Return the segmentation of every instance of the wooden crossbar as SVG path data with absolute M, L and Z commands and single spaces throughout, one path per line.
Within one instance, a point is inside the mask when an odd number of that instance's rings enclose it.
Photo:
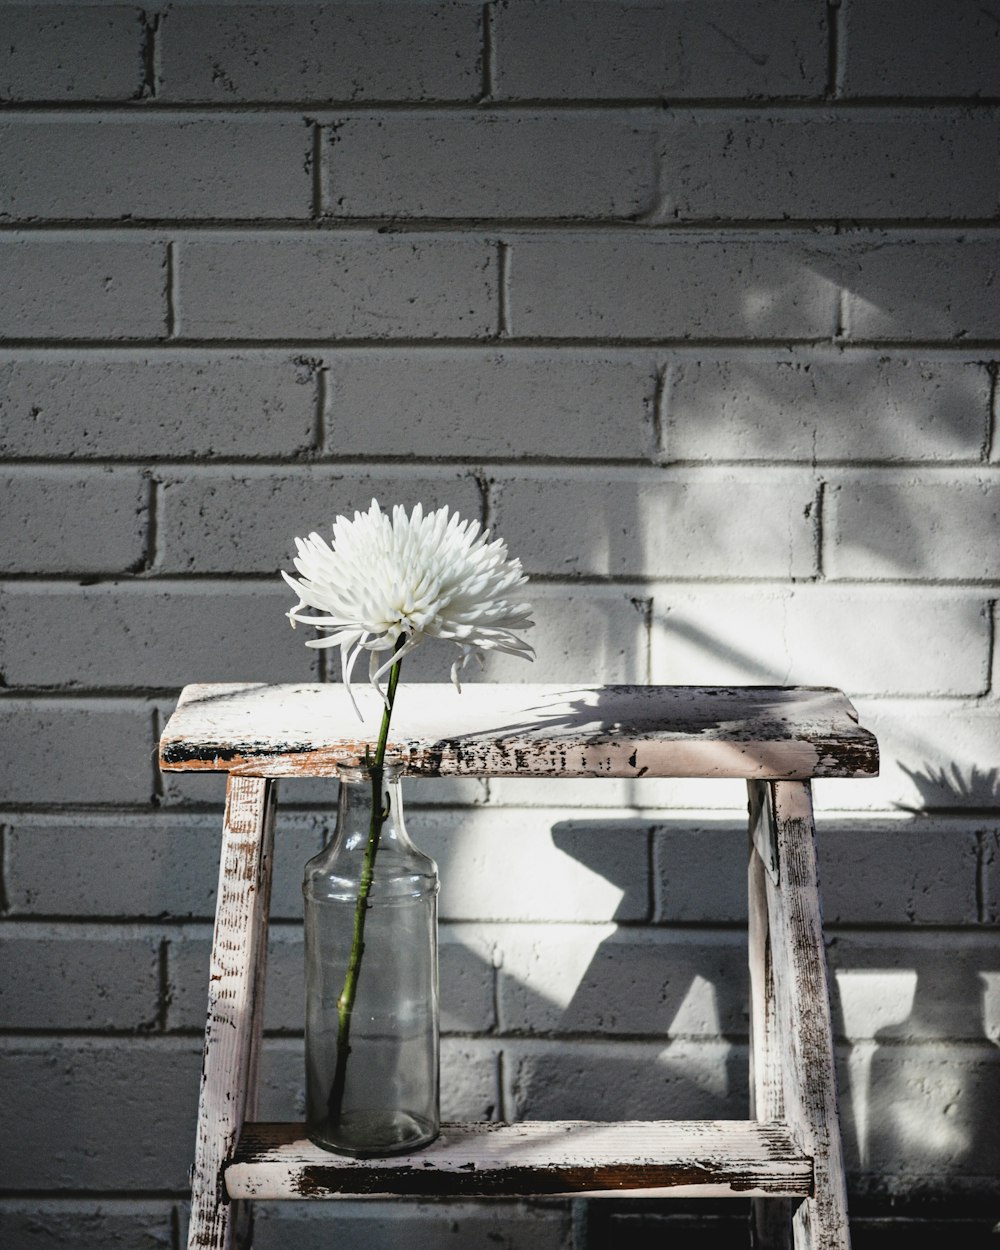
M 245 1125 L 234 1155 L 225 1168 L 226 1191 L 232 1199 L 303 1199 L 402 1194 L 423 1197 L 518 1196 L 593 1193 L 625 1194 L 655 1190 L 663 1196 L 706 1197 L 735 1196 L 808 1197 L 813 1191 L 813 1162 L 794 1142 L 786 1126 L 745 1121 L 444 1123 L 438 1140 L 415 1154 L 378 1159 L 354 1159 L 330 1154 L 306 1140 L 302 1123 L 253 1123 Z

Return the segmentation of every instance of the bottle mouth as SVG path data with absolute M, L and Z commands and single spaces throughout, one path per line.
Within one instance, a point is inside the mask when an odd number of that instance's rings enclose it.
M 370 781 L 372 773 L 371 766 L 360 756 L 351 756 L 344 760 L 338 761 L 336 766 L 338 778 L 343 781 L 352 782 Z M 386 753 L 382 769 L 383 780 L 389 782 L 399 780 L 403 774 L 405 767 L 402 755 Z

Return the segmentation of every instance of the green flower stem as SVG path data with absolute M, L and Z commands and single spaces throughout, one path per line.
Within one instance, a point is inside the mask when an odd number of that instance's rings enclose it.
M 375 865 L 382 829 L 389 814 L 388 806 L 383 807 L 383 787 L 384 765 L 390 722 L 402 662 L 396 660 L 390 671 L 387 694 L 374 761 L 366 750 L 366 761 L 371 775 L 372 795 L 369 832 L 363 863 L 355 914 L 351 949 L 343 988 L 337 1002 L 338 1022 L 336 1067 L 328 1101 L 329 1114 L 334 1123 L 339 1122 L 345 1089 L 347 1060 L 350 1052 L 350 1028 L 364 946 L 364 932 Z M 402 635 L 397 639 L 395 650 L 399 652 L 407 637 Z

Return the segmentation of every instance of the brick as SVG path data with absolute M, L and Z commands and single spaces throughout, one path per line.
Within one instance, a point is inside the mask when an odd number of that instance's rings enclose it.
M 442 1033 L 487 1032 L 496 1022 L 493 1006 L 493 970 L 491 952 L 470 928 L 466 936 L 457 936 L 457 926 L 445 925 L 439 929 L 440 1017 Z M 265 996 L 265 1029 L 301 1034 L 304 1026 L 304 958 L 302 925 L 270 927 L 267 990 Z M 168 967 L 170 1002 L 167 1027 L 171 1030 L 202 1030 L 204 1026 L 211 948 L 211 933 L 207 929 L 183 930 L 169 942 Z
M 1000 481 L 987 474 L 973 473 L 965 476 L 901 477 L 884 473 L 830 484 L 825 506 L 825 566 L 828 576 L 870 579 L 933 578 L 947 580 L 996 580 L 1000 573 L 1000 556 L 994 544 L 981 542 L 982 536 L 994 534 L 1000 524 Z
M 0 242 L 0 338 L 115 339 L 161 338 L 167 333 L 166 256 L 164 245 L 153 242 L 112 242 L 62 239 L 40 236 L 29 239 L 9 238 Z
M 443 1120 L 491 1120 L 497 1118 L 498 1095 L 497 1074 L 497 1046 L 491 1039 L 444 1039 L 441 1044 L 441 1114 Z M 263 1050 L 260 1119 L 282 1121 L 303 1117 L 305 1073 L 302 1038 L 273 1038 L 266 1042 Z
M 34 469 L 4 474 L 0 482 L 4 503 L 0 569 L 5 572 L 62 573 L 128 572 L 141 566 L 145 558 L 148 520 L 146 486 L 139 473 L 119 470 L 65 473 Z
M 0 926 L 0 1018 L 8 1029 L 138 1030 L 154 1028 L 159 1008 L 159 941 L 153 936 L 73 925 L 43 926 L 21 924 Z
M 185 1192 L 194 1139 L 202 1044 L 200 1039 L 58 1039 L 43 1037 L 7 1039 L 1 1052 L 6 1078 L 0 1085 L 0 1105 L 5 1121 L 23 1126 L 16 1140 L 8 1134 L 0 1148 L 5 1188 L 12 1192 L 53 1190 L 130 1192 Z M 120 1142 L 127 1131 L 128 1149 L 95 1149 L 94 1142 Z
M 657 4 L 505 3 L 499 4 L 495 34 L 496 98 L 621 99 L 753 98 L 760 96 L 797 97 L 821 95 L 826 77 L 826 13 L 820 3 L 719 0 Z
M 315 366 L 300 360 L 211 353 L 168 359 L 158 355 L 62 358 L 40 357 L 0 360 L 0 452 L 8 457 L 68 459 L 120 457 L 212 460 L 235 456 L 241 459 L 278 456 L 294 457 L 315 447 L 316 399 Z
M 747 1238 L 746 1217 L 738 1203 L 725 1203 L 713 1208 L 704 1202 L 695 1203 L 690 1211 L 678 1210 L 679 1203 L 656 1205 L 640 1201 L 633 1204 L 634 1209 L 620 1210 L 620 1204 L 589 1204 L 588 1236 L 600 1245 L 626 1245 L 632 1250 L 659 1250 L 660 1246 L 668 1244 L 672 1250 L 699 1250 L 706 1245 L 718 1247 L 742 1247 Z M 851 1225 L 852 1244 L 859 1250 L 872 1250 L 872 1247 L 858 1247 L 855 1239 L 855 1222 L 852 1218 Z
M 0 49 L 0 99 L 11 101 L 50 101 L 54 102 L 135 100 L 142 95 L 145 77 L 144 56 L 146 33 L 141 9 L 125 7 L 82 7 L 33 5 L 27 6 L 5 5 L 3 45 Z
M 502 1033 L 628 1034 L 661 1037 L 718 1037 L 721 1033 L 747 1035 L 746 943 L 741 934 L 651 930 L 605 926 L 516 926 L 507 926 L 499 941 L 501 959 L 497 983 Z
M 287 101 L 320 103 L 380 100 L 465 100 L 477 98 L 481 90 L 480 47 L 480 11 L 475 5 L 360 3 L 316 5 L 203 5 L 173 8 L 163 18 L 160 35 L 161 67 L 157 95 L 162 101 L 206 101 L 222 103 Z
M 828 938 L 828 956 L 834 978 L 831 989 L 836 1033 L 855 1042 L 869 1040 L 890 1044 L 908 1041 L 981 1042 L 985 1036 L 995 1041 L 1000 1027 L 1000 961 L 994 936 L 988 931 L 967 929 L 950 933 L 845 931 Z
M 746 808 L 746 786 L 744 780 L 728 778 L 652 778 L 647 776 L 639 780 L 607 777 L 564 779 L 554 786 L 551 779 L 514 777 L 491 779 L 489 785 L 489 806 L 494 807 L 558 807 L 593 809 L 609 815 L 617 809 L 632 812 L 683 809 L 705 812 L 719 810 L 742 814 Z
M 668 472 L 652 477 L 608 471 L 597 480 L 587 477 L 560 480 L 535 477 L 492 479 L 495 526 L 530 573 L 569 575 L 739 577 L 805 577 L 814 574 L 813 528 L 813 484 L 805 477 L 784 477 L 774 473 L 701 476 Z
M 441 1044 L 441 1116 L 443 1120 L 496 1120 L 500 1118 L 499 1049 L 492 1039 L 479 1040 L 454 1038 L 443 1038 Z
M 1000 918 L 1000 829 L 987 829 L 982 836 L 982 845 L 980 853 L 982 877 L 983 909 L 983 919 L 992 924 L 996 924 Z
M 1000 1162 L 992 1110 L 1000 1093 L 1000 1057 L 995 1046 L 984 1043 L 978 1046 L 957 1047 L 932 1044 L 916 1046 L 883 1045 L 864 1058 L 864 1066 L 843 1054 L 840 1064 L 841 1112 L 847 1170 L 880 1189 L 895 1188 L 945 1196 L 966 1179 L 995 1175 Z
M 974 923 L 977 909 L 975 898 L 976 853 L 974 835 L 960 827 L 958 836 L 939 820 L 927 818 L 913 822 L 915 827 L 872 821 L 866 826 L 838 828 L 833 816 L 824 821 L 817 842 L 824 915 L 828 924 L 965 924 Z
M 512 1119 L 540 1120 L 559 1119 L 591 1119 L 600 1121 L 665 1119 L 746 1118 L 748 1102 L 746 1048 L 723 1041 L 676 1039 L 654 1043 L 615 1041 L 590 1042 L 559 1040 L 507 1041 L 504 1050 L 507 1104 Z
M 851 694 L 944 695 L 979 695 L 989 687 L 990 624 L 986 604 L 980 597 L 922 588 L 853 587 L 845 589 L 824 585 L 774 589 L 702 586 L 686 588 L 670 587 L 655 597 L 652 636 L 652 681 L 667 684 L 723 685 L 751 683 L 835 686 Z
M 597 587 L 576 595 L 560 589 L 530 584 L 525 590 L 533 607 L 534 627 L 525 635 L 536 651 L 536 660 L 528 665 L 518 657 L 494 653 L 487 656 L 483 673 L 484 680 L 504 682 L 579 682 L 583 680 L 598 682 L 641 682 L 646 680 L 646 602 L 620 592 L 600 593 Z
M 957 240 L 946 237 L 915 239 L 885 235 L 869 241 L 847 241 L 842 252 L 831 258 L 845 290 L 845 329 L 849 340 L 953 340 L 991 338 L 995 331 L 997 302 L 992 279 L 1000 260 L 1000 244 L 988 236 L 973 235 Z
M 988 1215 L 934 1217 L 925 1213 L 934 1208 L 920 1205 L 927 1197 L 924 1177 L 911 1190 L 905 1182 L 888 1198 L 877 1176 L 852 1174 L 849 1178 L 850 1236 L 853 1250 L 892 1250 L 907 1244 L 932 1246 L 958 1243 L 965 1250 L 991 1250 L 993 1220 Z M 686 1211 L 680 1202 L 653 1204 L 640 1199 L 629 1203 L 589 1204 L 588 1236 L 600 1246 L 628 1246 L 630 1250 L 657 1250 L 667 1244 L 674 1250 L 700 1250 L 704 1245 L 739 1250 L 747 1244 L 747 1218 L 740 1203 L 726 1202 L 715 1205 L 696 1200 Z M 955 1194 L 953 1178 L 942 1197 L 945 1211 L 961 1209 L 948 1207 L 949 1198 Z M 962 1206 L 966 1211 L 975 1199 L 971 1190 L 963 1188 Z M 988 1204 L 989 1182 L 982 1186 L 983 1205 Z M 857 1215 L 859 1209 L 876 1214 Z M 882 1212 L 908 1212 L 890 1216 Z
M 651 412 L 654 371 L 649 361 L 606 353 L 524 351 L 456 352 L 439 349 L 417 351 L 338 353 L 328 358 L 330 402 L 329 447 L 335 455 L 445 457 L 646 459 L 651 449 Z M 371 413 L 380 413 L 381 421 L 371 422 Z
M 512 683 L 601 681 L 610 682 L 646 681 L 647 603 L 615 588 L 591 587 L 573 594 L 561 588 L 531 583 L 523 590 L 533 609 L 534 626 L 524 635 L 537 652 L 535 662 L 494 652 L 487 654 L 482 669 L 473 661 L 461 676 L 463 687 L 483 681 Z M 430 640 L 406 661 L 405 681 L 449 682 L 455 648 Z M 415 778 L 412 784 L 415 800 L 422 801 L 425 793 L 437 802 L 441 785 L 472 785 L 472 781 L 429 779 L 425 787 Z M 340 680 L 339 651 L 327 667 L 331 679 Z
M 639 823 L 576 819 L 576 813 L 556 810 L 519 812 L 480 809 L 471 811 L 410 811 L 406 823 L 415 842 L 438 863 L 441 883 L 440 916 L 446 921 L 577 921 L 638 920 L 647 918 L 647 831 Z
M 164 481 L 160 517 L 161 563 L 162 572 L 276 573 L 281 567 L 293 572 L 294 538 L 316 530 L 329 540 L 334 517 L 368 509 L 374 496 L 386 510 L 398 502 L 409 510 L 420 500 L 428 510 L 447 504 L 466 518 L 478 517 L 482 508 L 476 479 L 458 470 L 433 476 L 414 476 L 410 470 L 381 470 L 375 476 L 361 471 L 347 473 L 323 467 L 296 472 L 256 471 L 211 474 L 191 473 Z M 253 542 L 247 543 L 247 520 L 252 517 Z
M 990 376 L 980 363 L 841 355 L 836 361 L 803 358 L 790 360 L 741 359 L 678 361 L 667 369 L 663 400 L 664 454 L 670 460 L 848 461 L 861 459 L 883 461 L 942 461 L 979 459 L 985 441 L 990 399 Z
M 1000 748 L 1000 718 L 996 705 L 984 700 L 978 703 L 938 699 L 903 699 L 896 701 L 886 698 L 857 700 L 861 722 L 879 738 L 881 760 L 879 777 L 861 782 L 835 779 L 816 782 L 817 804 L 826 810 L 838 809 L 879 808 L 917 813 L 928 811 L 971 811 L 996 807 L 998 796 L 996 761 Z
M 190 337 L 269 339 L 383 339 L 395 336 L 476 338 L 495 334 L 497 315 L 495 250 L 486 242 L 435 236 L 391 236 L 360 232 L 347 235 L 247 239 L 182 243 L 178 250 L 180 333 Z
M 571 1224 L 568 1201 L 547 1200 L 522 1203 L 493 1199 L 488 1202 L 438 1202 L 422 1205 L 409 1200 L 402 1209 L 398 1203 L 337 1201 L 335 1213 L 329 1210 L 329 1204 L 288 1203 L 267 1206 L 255 1212 L 254 1233 L 256 1250 L 328 1250 L 334 1225 L 346 1244 L 369 1250 L 396 1250 L 405 1231 L 406 1250 L 433 1250 L 461 1246 L 463 1250 L 567 1250 L 571 1243 Z
M 937 109 L 901 113 L 884 110 L 827 112 L 820 115 L 783 112 L 745 115 L 673 114 L 661 125 L 662 199 L 659 209 L 665 220 L 956 218 L 992 218 L 1000 193 L 1000 141 L 995 113 Z
M 928 817 L 905 822 L 874 817 L 848 817 L 831 814 L 822 816 L 816 835 L 822 903 L 826 924 L 958 925 L 976 923 L 976 836 L 966 825 Z M 675 820 L 653 829 L 654 919 L 659 923 L 739 923 L 746 918 L 746 822 L 719 819 L 708 822 Z
M 328 148 L 328 193 L 323 211 L 335 217 L 448 218 L 632 218 L 650 210 L 656 193 L 657 177 L 652 130 L 640 115 L 590 113 L 582 114 L 417 114 L 392 112 L 376 116 L 345 117 L 330 128 Z
M 656 339 L 828 338 L 834 331 L 838 284 L 812 246 L 796 240 L 688 237 L 651 237 L 622 232 L 607 236 L 529 237 L 516 239 L 510 251 L 510 324 L 514 336 Z
M 0 758 L 0 790 L 9 804 L 89 803 L 149 804 L 153 791 L 153 748 L 150 710 L 139 704 L 103 703 L 99 701 L 7 700 L 0 704 L 0 722 L 6 747 Z
M 190 682 L 257 680 L 274 682 L 318 679 L 316 653 L 301 650 L 301 635 L 293 634 L 285 614 L 294 600 L 286 586 L 275 579 L 269 585 L 230 583 L 214 588 L 206 584 L 148 582 L 124 586 L 109 584 L 68 589 L 65 583 L 16 583 L 0 589 L 0 662 L 7 686 L 71 688 L 178 688 Z M 41 618 L 48 623 L 43 633 L 34 626 Z
M 10 913 L 23 919 L 43 917 L 197 919 L 210 921 L 214 915 L 222 820 L 220 812 L 169 817 L 158 815 L 115 817 L 82 815 L 74 819 L 63 816 L 9 816 L 6 830 L 7 864 L 5 883 Z M 301 880 L 305 863 L 320 847 L 319 821 L 315 816 L 292 813 L 286 809 L 295 789 L 289 784 L 282 793 L 278 809 L 271 903 L 272 918 L 299 920 L 302 914 Z
M 82 1250 L 172 1250 L 174 1243 L 172 1233 L 173 1203 L 102 1198 L 95 1200 L 41 1198 L 30 1199 L 0 1201 L 0 1243 L 18 1250 L 64 1250 L 69 1246 Z
M 654 920 L 658 923 L 708 922 L 715 923 L 745 922 L 747 906 L 746 863 L 747 830 L 746 820 L 730 821 L 719 819 L 707 822 L 692 819 L 688 822 L 678 820 L 652 830 L 652 873 L 654 897 Z
M 1000 95 L 1000 8 L 993 2 L 959 6 L 941 0 L 846 0 L 841 17 L 845 32 L 845 61 L 842 73 L 842 91 L 847 96 L 970 97 Z
M 39 117 L 0 124 L 0 158 L 10 178 L 0 189 L 0 221 L 310 218 L 312 210 L 311 131 L 299 118 L 205 118 L 165 119 L 150 115 L 137 122 L 122 114 L 95 121 L 71 116 L 54 121 Z

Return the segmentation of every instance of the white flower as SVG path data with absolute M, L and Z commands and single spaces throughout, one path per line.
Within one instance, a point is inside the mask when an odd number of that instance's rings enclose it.
M 530 604 L 510 601 L 507 596 L 527 581 L 519 560 L 509 558 L 505 542 L 479 533 L 479 522 L 464 522 L 445 506 L 425 516 L 419 503 L 409 516 L 399 504 L 393 508 L 391 520 L 374 498 L 368 513 L 355 512 L 353 521 L 339 515 L 334 522 L 332 546 L 316 533 L 295 541 L 298 554 L 294 564 L 300 578 L 281 573 L 300 600 L 287 614 L 292 624 L 305 623 L 332 632 L 305 645 L 315 648 L 340 646 L 344 681 L 357 712 L 350 683 L 354 666 L 362 651 L 370 651 L 369 680 L 378 688 L 379 677 L 427 638 L 439 638 L 457 645 L 460 652 L 452 667 L 452 679 L 460 690 L 458 672 L 472 655 L 482 662 L 486 651 L 495 650 L 534 659 L 534 649 L 513 631 L 533 626 Z M 306 615 L 304 608 L 313 608 L 319 615 Z M 394 650 L 399 638 L 406 639 L 398 651 Z M 393 653 L 380 663 L 380 652 Z

